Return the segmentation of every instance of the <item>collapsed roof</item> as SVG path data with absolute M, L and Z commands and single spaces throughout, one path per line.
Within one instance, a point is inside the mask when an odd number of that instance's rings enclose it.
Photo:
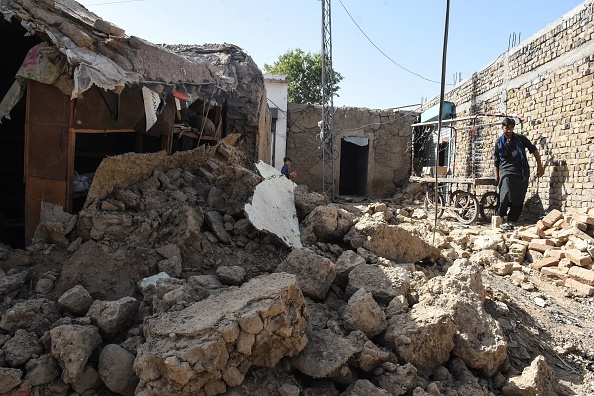
M 230 44 L 218 45 L 193 46 L 191 52 L 185 51 L 182 55 L 178 55 L 164 46 L 157 46 L 139 38 L 126 36 L 123 30 L 112 24 L 103 20 L 80 4 L 70 0 L 0 0 L 0 11 L 7 21 L 17 19 L 30 35 L 36 34 L 45 41 L 49 41 L 63 53 L 74 68 L 75 89 L 71 96 L 75 98 L 94 84 L 108 90 L 121 89 L 125 85 L 139 82 L 150 83 L 161 83 L 171 90 L 176 84 L 184 83 L 189 85 L 189 90 L 214 91 L 218 89 L 228 92 L 236 91 L 239 83 L 234 63 L 250 61 L 249 57 L 238 47 Z
M 199 97 L 213 100 L 220 104 L 226 102 L 227 133 L 239 133 L 246 136 L 247 146 L 245 150 L 249 157 L 257 161 L 266 150 L 266 141 L 257 135 L 266 128 L 267 116 L 266 96 L 263 76 L 254 61 L 240 48 L 231 44 L 179 45 L 156 45 L 134 36 L 126 36 L 124 30 L 104 20 L 73 0 L 0 0 L 0 12 L 8 22 L 19 22 L 26 30 L 28 35 L 36 36 L 58 50 L 65 56 L 71 69 L 71 80 L 64 91 L 64 83 L 54 84 L 72 98 L 78 97 L 93 85 L 120 93 L 125 87 L 139 84 L 147 87 L 159 94 L 171 93 L 176 88 L 188 93 L 190 102 Z

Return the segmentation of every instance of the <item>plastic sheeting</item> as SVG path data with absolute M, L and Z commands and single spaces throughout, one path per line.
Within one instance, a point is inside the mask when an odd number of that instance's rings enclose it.
M 353 136 L 345 136 L 344 135 L 343 140 L 347 142 L 352 143 L 358 146 L 366 146 L 370 143 L 368 138 Z
M 151 127 L 156 123 L 157 119 L 157 110 L 161 101 L 159 95 L 155 92 L 146 87 L 142 87 L 143 98 L 146 120 L 146 131 L 150 130 Z
M 114 62 L 103 55 L 94 52 L 86 48 L 78 46 L 69 38 L 56 29 L 46 31 L 58 49 L 66 55 L 69 63 L 75 67 L 74 76 L 74 87 L 71 97 L 76 98 L 93 85 L 109 90 L 114 90 L 123 89 L 126 84 L 138 82 L 141 80 L 140 74 L 126 71 Z
M 62 74 L 68 73 L 68 65 L 65 56 L 54 47 L 44 42 L 43 42 L 29 49 L 27 54 L 15 76 L 15 81 L 0 103 L 0 123 L 3 118 L 10 119 L 10 112 L 22 97 L 26 89 L 26 80 L 29 79 L 52 85 Z

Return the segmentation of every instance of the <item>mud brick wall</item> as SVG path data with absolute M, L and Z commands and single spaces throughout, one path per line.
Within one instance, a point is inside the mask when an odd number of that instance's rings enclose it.
M 529 186 L 524 213 L 525 218 L 535 218 L 554 208 L 559 209 L 594 207 L 594 103 L 594 1 L 588 0 L 516 47 L 503 54 L 491 64 L 478 71 L 446 93 L 445 100 L 456 103 L 456 117 L 469 116 L 480 112 L 514 114 L 523 119 L 523 125 L 517 125 L 515 131 L 524 134 L 537 146 L 545 165 L 545 176 L 539 179 L 535 177 L 536 163 L 533 156 L 529 155 L 532 175 Z M 470 123 L 458 125 L 457 145 L 455 167 L 458 176 L 470 176 L 474 170 L 476 176 L 494 177 L 492 154 L 495 140 L 501 134 L 500 117 L 486 117 L 480 122 L 497 124 L 477 128 L 473 155 Z M 424 110 L 438 103 L 439 97 L 424 105 Z
M 340 107 L 336 109 L 334 120 L 335 126 L 335 189 L 337 196 L 340 191 L 340 183 L 351 182 L 355 175 L 340 169 L 342 156 L 341 141 L 346 136 L 369 138 L 367 169 L 366 194 L 353 194 L 379 198 L 390 198 L 402 184 L 407 181 L 410 174 L 410 160 L 411 124 L 415 122 L 417 113 L 407 112 L 395 112 L 391 110 L 375 110 L 364 108 Z M 288 110 L 287 141 L 287 155 L 291 158 L 293 167 L 300 176 L 294 181 L 298 184 L 303 184 L 313 191 L 322 191 L 322 165 L 318 123 L 321 119 L 322 110 L 320 106 L 289 103 Z M 349 161 L 357 161 L 354 157 Z

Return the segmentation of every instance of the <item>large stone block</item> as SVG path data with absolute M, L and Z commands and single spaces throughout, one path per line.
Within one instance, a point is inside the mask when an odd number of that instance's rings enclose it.
M 349 273 L 349 282 L 346 288 L 346 293 L 349 297 L 360 289 L 364 289 L 371 293 L 378 302 L 387 304 L 395 297 L 407 294 L 410 284 L 410 280 L 408 272 L 402 268 L 387 267 L 375 265 L 360 264 Z
M 276 272 L 284 272 L 296 275 L 298 284 L 304 294 L 315 299 L 323 299 L 336 277 L 336 265 L 328 259 L 315 253 L 307 248 L 294 249 L 281 264 L 277 265 Z
M 439 257 L 439 251 L 434 247 L 430 245 L 417 236 L 413 235 L 408 231 L 401 227 L 393 225 L 379 224 L 369 235 L 369 237 L 364 247 L 368 250 L 381 257 L 401 263 L 407 263 L 420 261 L 428 257 Z
M 212 395 L 225 392 L 226 388 L 240 385 L 248 369 L 254 365 L 273 367 L 282 357 L 295 355 L 304 348 L 307 342 L 305 328 L 309 319 L 304 298 L 298 286 L 296 276 L 284 273 L 277 273 L 253 279 L 240 287 L 198 302 L 181 311 L 169 312 L 146 320 L 144 329 L 146 342 L 140 346 L 134 364 L 134 370 L 141 380 L 136 390 L 136 395 L 174 395 L 178 396 L 200 394 L 201 390 Z

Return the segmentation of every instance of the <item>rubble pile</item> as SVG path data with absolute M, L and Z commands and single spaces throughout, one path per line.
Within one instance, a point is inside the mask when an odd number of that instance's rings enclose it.
M 0 394 L 23 395 L 259 395 L 345 395 L 549 395 L 558 390 L 558 380 L 543 356 L 512 361 L 508 352 L 516 349 L 501 324 L 507 308 L 483 282 L 483 268 L 501 276 L 523 273 L 525 258 L 536 269 L 543 260 L 559 259 L 556 265 L 542 265 L 540 269 L 567 269 L 565 278 L 588 285 L 582 270 L 577 276 L 573 266 L 591 272 L 591 265 L 577 253 L 592 252 L 582 230 L 589 220 L 574 213 L 571 219 L 552 213 L 536 225 L 509 235 L 495 229 L 484 235 L 473 229 L 461 229 L 441 221 L 435 226 L 424 220 L 422 210 L 378 203 L 366 205 L 329 204 L 323 197 L 300 186 L 294 193 L 295 208 L 286 215 L 299 221 L 300 247 L 289 248 L 286 237 L 255 228 L 245 210 L 260 213 L 252 197 L 258 185 L 276 175 L 259 175 L 243 162 L 234 145 L 224 142 L 199 159 L 190 157 L 165 164 L 146 156 L 147 171 L 129 182 L 106 183 L 101 193 L 94 194 L 74 220 L 48 205 L 36 242 L 24 251 L 0 248 Z M 281 218 L 287 211 L 269 210 Z M 560 265 L 565 258 L 575 265 Z M 540 253 L 538 246 L 551 246 Z
M 592 264 L 594 256 L 594 209 L 584 210 L 564 214 L 558 210 L 553 210 L 533 226 L 518 230 L 512 237 L 516 239 L 517 243 L 526 245 L 532 268 L 540 272 L 541 279 L 569 288 L 573 293 L 583 296 L 594 296 L 594 273 Z

